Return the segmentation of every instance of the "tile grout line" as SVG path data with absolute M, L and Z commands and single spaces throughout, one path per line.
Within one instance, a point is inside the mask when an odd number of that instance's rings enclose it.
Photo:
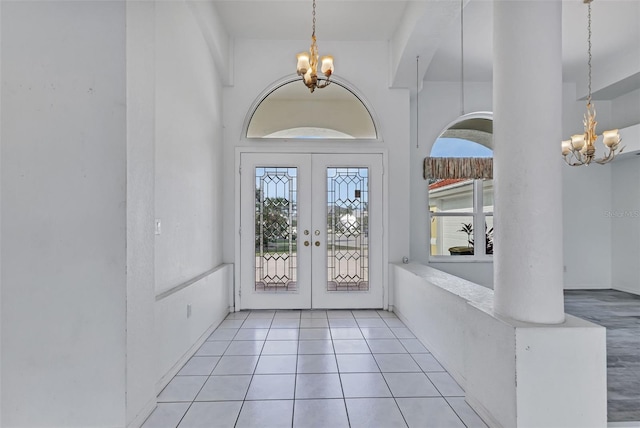
M 391 395 L 391 398 L 393 398 L 395 404 L 406 426 L 409 427 L 409 425 L 404 414 L 401 409 L 393 392 L 382 370 L 369 345 L 368 341 L 365 340 L 366 343 L 370 350 L 372 356 L 377 365 L 381 375 Z M 383 320 L 384 323 L 387 324 L 386 321 Z M 395 333 L 391 330 L 394 335 L 395 337 Z M 400 341 L 402 347 L 404 348 L 404 347 Z M 392 329 L 388 326 L 386 326 L 390 329 Z M 362 331 L 360 330 L 360 331 L 362 335 Z
M 343 385 L 342 378 L 342 374 L 338 363 L 336 350 L 334 344 L 333 334 L 330 327 L 330 323 L 328 321 L 329 329 L 329 334 L 331 342 L 331 346 L 333 350 L 333 355 L 336 362 L 336 367 L 338 372 L 338 376 L 342 395 L 343 406 L 344 406 L 348 426 L 351 427 L 351 422 L 349 413 L 348 408 L 346 402 L 346 398 Z
M 257 359 L 255 365 L 251 374 L 251 378 L 243 399 L 243 400 L 234 424 L 234 427 L 236 427 L 240 419 L 241 414 L 247 400 L 248 393 L 250 389 L 253 382 L 258 365 L 260 361 L 261 354 L 266 342 L 266 339 L 270 330 L 269 326 L 269 331 L 268 331 L 262 346 L 260 356 L 259 354 Z M 245 319 L 241 325 L 240 330 L 244 324 L 244 323 L 249 317 L 252 312 L 251 310 L 248 315 Z M 273 321 L 273 317 L 270 325 L 271 325 Z M 275 317 L 275 311 L 274 314 Z

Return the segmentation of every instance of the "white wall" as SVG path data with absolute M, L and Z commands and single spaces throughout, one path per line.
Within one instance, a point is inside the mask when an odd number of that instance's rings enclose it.
M 158 296 L 155 307 L 156 331 L 156 351 L 152 357 L 159 374 L 155 385 L 157 392 L 161 391 L 225 317 L 229 311 L 229 298 L 233 277 L 233 265 L 222 265 L 187 286 L 174 292 L 170 291 Z
M 153 408 L 158 386 L 171 358 L 175 366 L 228 311 L 231 280 L 229 274 L 213 276 L 221 263 L 222 109 L 220 58 L 214 61 L 199 25 L 208 20 L 195 20 L 189 5 L 183 2 L 56 2 L 2 2 L 2 127 L 1 131 L 2 211 L 2 348 L 2 426 L 138 426 Z M 163 235 L 154 236 L 154 211 L 165 217 Z M 174 298 L 156 303 L 156 294 L 172 287 Z M 186 317 L 186 304 L 192 304 L 192 317 Z M 158 341 L 173 346 L 160 348 Z
M 604 130 L 612 128 L 623 128 L 635 125 L 640 123 L 640 89 L 636 89 L 635 91 L 630 92 L 611 101 L 611 112 L 612 120 L 608 127 L 600 128 L 600 123 L 598 130 Z
M 126 300 L 126 187 L 125 2 L 45 2 L 2 2 L 2 225 L 2 426 L 124 426 Z
M 633 293 L 640 295 L 640 244 L 640 156 L 632 156 L 628 158 L 617 160 L 613 163 L 613 204 L 609 213 L 612 224 L 612 277 L 612 286 L 616 289 Z
M 588 166 L 575 167 L 565 166 L 563 170 L 563 234 L 565 271 L 564 276 L 564 288 L 569 289 L 588 289 L 611 288 L 611 221 L 606 214 L 611 208 L 612 181 L 611 176 L 611 164 L 601 165 L 595 163 Z M 564 84 L 563 89 L 563 138 L 569 138 L 572 134 L 583 132 L 583 116 L 586 111 L 586 102 L 581 100 L 576 101 L 574 84 Z M 595 101 L 598 117 L 598 132 L 609 128 L 611 102 Z M 602 155 L 601 150 L 598 155 Z
M 383 142 L 370 141 L 339 144 L 340 149 L 348 148 L 352 151 L 385 150 L 389 152 L 385 172 L 389 185 L 386 203 L 389 207 L 388 228 L 384 230 L 388 240 L 388 258 L 397 261 L 408 255 L 410 230 L 407 226 L 409 222 L 409 172 L 407 168 L 409 161 L 409 91 L 402 89 L 388 89 L 387 68 L 379 66 L 378 59 L 388 57 L 387 43 L 354 43 L 320 42 L 320 52 L 329 52 L 335 57 L 336 69 L 335 75 L 352 84 L 368 103 L 379 122 L 378 132 Z M 238 179 L 238 172 L 235 165 L 236 148 L 242 147 L 249 148 L 275 147 L 279 145 L 287 150 L 296 151 L 295 144 L 285 145 L 281 142 L 263 141 L 253 143 L 242 139 L 243 124 L 252 104 L 271 84 L 295 73 L 295 54 L 308 46 L 309 41 L 236 40 L 234 53 L 235 67 L 234 86 L 224 89 L 225 161 L 225 214 L 224 261 L 234 261 L 237 229 L 232 227 L 238 214 L 235 204 L 235 183 Z M 323 147 L 337 147 L 332 143 L 323 143 Z M 255 64 L 259 64 L 259 72 L 256 72 Z
M 138 426 L 156 406 L 157 360 L 155 350 L 155 315 L 154 240 L 155 117 L 155 3 L 147 1 L 127 1 L 126 8 L 127 126 L 127 235 L 126 243 L 127 255 L 127 287 L 126 304 L 127 308 L 126 351 L 126 426 Z
M 156 291 L 160 293 L 179 285 L 217 266 L 222 263 L 222 206 L 221 199 L 223 186 L 222 165 L 222 89 L 220 76 L 201 31 L 188 5 L 181 1 L 156 3 L 156 153 L 155 216 L 161 220 L 161 234 L 156 236 L 155 252 L 156 278 Z
M 155 12 L 156 28 L 155 141 L 155 215 L 161 222 L 161 234 L 155 236 L 155 270 L 157 301 L 155 306 L 157 383 L 159 390 L 194 351 L 193 347 L 205 339 L 206 332 L 217 326 L 228 312 L 230 291 L 233 276 L 229 274 L 230 268 L 218 269 L 222 260 L 222 191 L 224 184 L 222 170 L 222 79 L 200 25 L 215 17 L 201 17 L 197 21 L 188 3 L 178 2 L 156 2 Z
M 612 205 L 608 213 L 612 226 L 612 288 L 640 294 L 640 270 L 638 264 L 640 257 L 640 175 L 639 155 L 628 154 L 612 162 Z M 640 88 L 617 98 L 612 101 L 612 122 L 611 126 L 620 128 L 633 127 L 634 131 L 627 132 L 623 138 L 622 145 L 627 147 L 625 152 L 630 152 L 640 147 L 640 133 L 636 129 L 640 123 Z

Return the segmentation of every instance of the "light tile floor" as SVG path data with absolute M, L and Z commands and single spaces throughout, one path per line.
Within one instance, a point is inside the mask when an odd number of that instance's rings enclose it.
M 159 395 L 157 407 L 142 428 L 197 427 L 292 427 L 315 428 L 361 427 L 372 428 L 411 427 L 487 427 L 465 401 L 463 390 L 403 323 L 393 313 L 373 310 L 342 310 L 314 311 L 254 311 L 233 313 L 228 316 Z

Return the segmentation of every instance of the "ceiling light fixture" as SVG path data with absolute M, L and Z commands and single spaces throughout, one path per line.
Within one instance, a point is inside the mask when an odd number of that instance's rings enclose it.
M 319 79 L 317 74 L 318 60 L 319 58 L 315 32 L 316 20 L 316 1 L 313 0 L 313 19 L 312 42 L 310 48 L 310 52 L 304 52 L 297 55 L 297 74 L 303 77 L 304 84 L 309 88 L 312 94 L 316 88 L 324 88 L 330 84 L 330 77 L 334 70 L 333 56 L 324 56 L 320 59 L 321 63 L 321 71 L 326 77 L 323 82 Z
M 583 3 L 588 4 L 588 85 L 587 110 L 583 119 L 585 134 L 580 134 L 572 135 L 570 139 L 562 141 L 561 145 L 563 158 L 568 165 L 573 166 L 589 165 L 593 161 L 599 164 L 604 164 L 610 162 L 615 156 L 623 151 L 624 147 L 618 150 L 621 139 L 620 135 L 617 129 L 606 131 L 603 132 L 603 143 L 606 148 L 605 156 L 598 158 L 595 157 L 596 149 L 594 145 L 598 137 L 596 133 L 596 125 L 597 125 L 595 108 L 591 101 L 591 77 L 592 67 L 591 62 L 592 58 L 591 49 L 591 2 L 594 0 L 583 0 Z

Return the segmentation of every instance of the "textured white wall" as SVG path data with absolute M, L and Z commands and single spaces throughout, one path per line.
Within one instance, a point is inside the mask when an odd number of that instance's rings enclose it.
M 613 183 L 615 183 L 612 196 L 613 200 L 611 209 L 607 214 L 610 218 L 612 225 L 612 287 L 621 290 L 640 295 L 640 266 L 638 262 L 640 258 L 640 156 L 634 155 L 628 158 L 615 161 L 612 166 Z
M 155 236 L 155 275 L 157 300 L 155 304 L 155 345 L 151 359 L 154 363 L 156 392 L 160 391 L 208 334 L 228 313 L 233 278 L 231 266 L 219 268 L 222 256 L 222 190 L 225 183 L 222 173 L 222 77 L 203 32 L 216 17 L 210 15 L 194 16 L 198 9 L 193 9 L 184 1 L 157 2 L 155 8 L 155 64 L 155 217 L 161 220 L 161 234 Z M 190 316 L 186 310 L 190 305 Z
M 128 1 L 126 13 L 127 27 L 126 53 L 127 83 L 127 273 L 126 388 L 126 420 L 128 426 L 137 426 L 144 420 L 156 405 L 157 359 L 155 351 L 155 329 L 154 228 L 155 98 L 155 3 L 147 1 Z
M 157 289 L 173 287 L 221 264 L 222 129 L 221 78 L 198 22 L 185 2 L 2 2 L 2 158 L 2 355 L 2 426 L 122 426 L 139 424 L 154 406 L 160 368 L 155 325 L 166 325 L 167 319 L 155 315 Z M 211 302 L 210 310 L 195 303 L 193 315 L 174 332 L 158 332 L 190 338 L 190 343 L 172 347 L 167 354 L 183 356 L 207 328 L 211 328 L 227 313 L 229 280 L 217 282 L 218 286 L 186 288 L 189 301 L 167 307 L 186 318 L 186 303 Z M 154 211 L 166 216 L 162 236 L 153 236 Z
M 639 124 L 640 122 L 640 88 L 612 100 L 611 105 L 611 114 L 612 118 L 607 127 L 600 127 L 603 125 L 598 124 L 598 131 L 614 128 L 623 128 Z
M 158 293 L 179 285 L 219 265 L 222 261 L 222 238 L 221 196 L 223 187 L 221 150 L 222 146 L 222 93 L 220 77 L 200 29 L 189 7 L 184 2 L 158 2 L 156 6 L 156 149 L 155 215 L 161 222 L 161 234 L 156 236 L 155 252 L 156 278 L 156 289 Z
M 43 2 L 2 2 L 2 5 L 2 254 L 2 426 L 124 426 L 126 299 L 126 251 L 125 2 Z
M 569 289 L 594 289 L 611 287 L 611 220 L 605 214 L 611 209 L 611 196 L 612 192 L 611 165 L 592 164 L 588 166 L 576 167 L 563 166 L 563 236 L 565 273 L 564 274 L 564 288 Z M 576 101 L 575 88 L 574 84 L 565 84 L 563 88 L 563 138 L 567 138 L 576 133 L 582 132 L 582 121 L 586 108 L 585 101 Z M 595 101 L 598 114 L 598 131 L 608 128 L 610 117 L 610 102 Z

